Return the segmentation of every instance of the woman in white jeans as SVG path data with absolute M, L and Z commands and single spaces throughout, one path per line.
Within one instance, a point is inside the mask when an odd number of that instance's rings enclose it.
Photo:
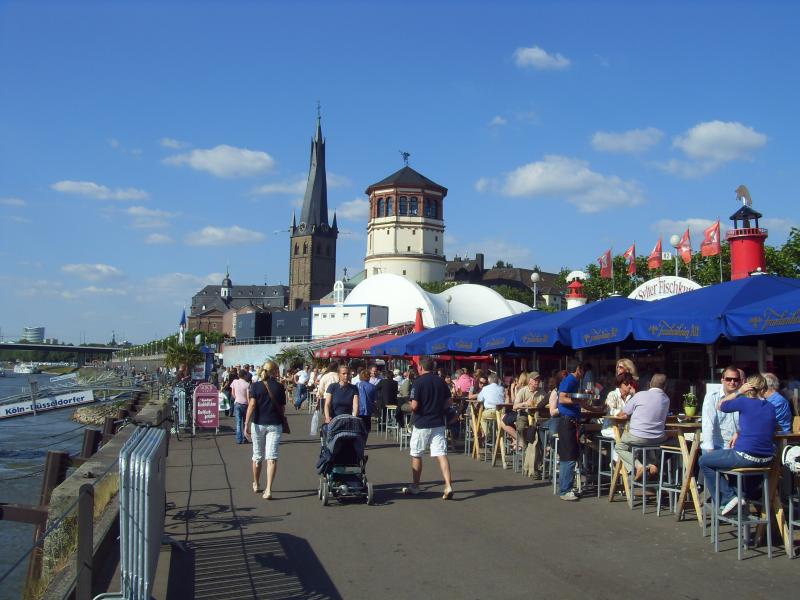
M 249 403 L 245 419 L 245 436 L 252 441 L 253 453 L 252 458 L 253 480 L 252 487 L 255 494 L 261 491 L 259 485 L 262 462 L 266 459 L 267 463 L 266 474 L 266 484 L 262 497 L 267 500 L 272 499 L 272 487 L 277 469 L 278 449 L 282 432 L 286 400 L 284 387 L 278 382 L 279 370 L 277 364 L 268 359 L 258 371 L 259 380 L 251 386 Z

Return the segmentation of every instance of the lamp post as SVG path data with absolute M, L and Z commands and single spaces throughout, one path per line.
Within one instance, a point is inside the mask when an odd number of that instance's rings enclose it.
M 532 272 L 530 277 L 533 284 L 533 293 L 534 295 L 533 310 L 538 310 L 537 294 L 538 288 L 537 290 L 538 283 L 541 279 L 540 274 L 538 268 L 534 268 L 533 272 Z
M 670 240 L 670 244 L 675 248 L 675 254 L 674 258 L 675 262 L 675 276 L 678 277 L 679 275 L 678 250 L 680 246 L 681 242 L 681 237 L 676 234 L 671 236 Z
M 446 298 L 447 306 L 447 324 L 450 324 L 450 304 L 452 300 L 452 296 L 447 294 Z

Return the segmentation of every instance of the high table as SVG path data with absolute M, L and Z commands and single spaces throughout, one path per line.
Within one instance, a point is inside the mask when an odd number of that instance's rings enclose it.
M 475 399 L 466 399 L 469 406 L 469 417 L 471 421 L 472 427 L 473 442 L 471 455 L 473 459 L 479 459 L 480 453 L 480 424 L 483 412 L 483 403 Z
M 631 502 L 631 492 L 629 479 L 627 470 L 623 468 L 623 462 L 618 459 L 614 468 L 609 488 L 609 502 L 613 501 L 617 483 L 621 474 L 627 501 Z M 621 441 L 621 430 L 629 419 L 613 416 L 604 416 L 612 425 L 614 438 L 616 442 Z
M 701 437 L 700 432 L 702 423 L 696 422 L 672 423 L 667 424 L 668 430 L 675 431 L 683 460 L 684 476 L 676 508 L 677 521 L 682 521 L 688 494 L 691 494 L 698 524 L 703 527 L 702 505 L 697 485 L 697 480 L 694 474 L 699 458 Z M 686 433 L 694 433 L 690 449 L 687 444 Z
M 496 441 L 493 449 L 492 466 L 495 466 L 499 447 L 503 469 L 507 469 L 505 446 L 503 432 L 503 415 L 505 414 L 505 410 L 513 408 L 513 403 L 502 403 L 496 405 L 495 409 L 496 427 Z
M 800 433 L 780 433 L 775 435 L 776 447 L 776 454 L 771 466 L 769 477 L 769 487 L 771 507 L 783 539 L 785 551 L 788 555 L 792 550 L 794 540 L 790 538 L 788 525 L 781 500 L 778 486 L 782 470 L 782 462 L 781 460 L 784 447 L 790 443 L 800 443 Z

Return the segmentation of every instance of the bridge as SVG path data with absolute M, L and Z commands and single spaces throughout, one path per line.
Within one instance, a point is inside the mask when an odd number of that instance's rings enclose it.
M 52 352 L 65 352 L 75 354 L 80 359 L 78 363 L 84 363 L 86 358 L 90 356 L 96 356 L 110 359 L 113 353 L 121 350 L 121 347 L 91 346 L 78 346 L 58 344 L 51 344 L 20 342 L 0 342 L 0 350 L 22 350 Z

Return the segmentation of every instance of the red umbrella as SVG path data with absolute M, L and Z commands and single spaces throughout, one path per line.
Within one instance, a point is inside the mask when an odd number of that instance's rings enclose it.
M 413 332 L 420 332 L 425 330 L 423 323 L 422 308 L 417 308 L 416 311 L 415 322 Z M 419 371 L 419 360 L 420 358 L 417 354 L 412 357 L 412 363 L 417 367 L 417 371 Z

